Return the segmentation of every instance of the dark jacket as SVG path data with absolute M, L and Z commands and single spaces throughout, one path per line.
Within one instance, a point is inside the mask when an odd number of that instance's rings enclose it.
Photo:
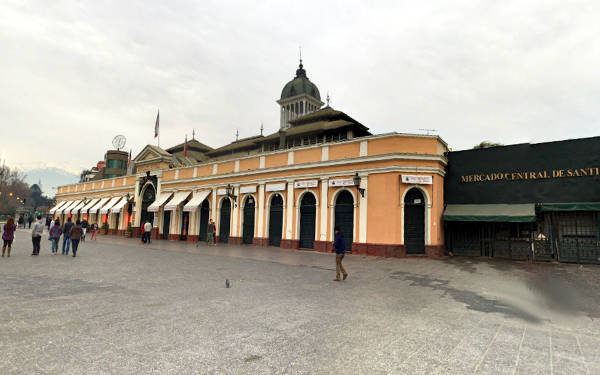
M 66 223 L 65 223 L 62 231 L 63 233 L 66 237 L 70 237 L 70 233 L 71 229 L 72 228 L 74 224 L 72 222 L 68 222 Z
M 74 225 L 71 229 L 69 235 L 69 237 L 73 240 L 80 240 L 83 235 L 83 231 L 81 226 L 79 225 Z
M 62 228 L 60 225 L 56 225 L 56 224 L 50 229 L 49 236 L 51 238 L 56 238 L 56 239 L 60 238 L 60 237 L 62 233 Z
M 345 240 L 342 232 L 340 231 L 335 235 L 333 244 L 336 254 L 345 254 Z
M 86 228 L 88 227 L 88 222 L 85 220 L 84 219 L 81 223 L 81 227 L 85 229 Z

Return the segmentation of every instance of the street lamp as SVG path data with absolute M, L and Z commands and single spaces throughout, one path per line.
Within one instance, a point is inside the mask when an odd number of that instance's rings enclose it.
M 361 178 L 358 174 L 358 172 L 356 172 L 354 177 L 353 178 L 353 182 L 361 196 L 362 197 L 364 198 L 365 189 L 360 187 Z
M 236 202 L 237 198 L 233 193 L 234 190 L 230 183 L 226 187 L 226 192 L 227 196 L 231 198 Z

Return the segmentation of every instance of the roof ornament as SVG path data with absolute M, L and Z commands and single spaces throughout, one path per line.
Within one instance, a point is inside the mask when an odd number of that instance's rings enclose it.
M 236 141 L 240 140 L 239 139 L 239 129 L 236 129 Z
M 263 124 L 261 121 L 260 135 L 263 136 L 263 132 L 264 128 Z
M 299 67 L 296 71 L 296 78 L 301 77 L 306 77 L 306 72 L 303 68 L 302 60 L 301 47 L 300 45 L 299 48 Z
M 195 137 L 195 129 L 193 129 L 192 134 L 192 138 L 194 141 Z
M 330 97 L 329 92 L 327 92 L 327 96 L 326 99 L 327 103 L 327 107 L 329 107 L 330 103 Z

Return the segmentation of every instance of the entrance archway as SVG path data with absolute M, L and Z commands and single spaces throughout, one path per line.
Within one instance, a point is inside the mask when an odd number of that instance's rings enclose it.
M 299 230 L 299 248 L 312 248 L 314 247 L 316 216 L 316 201 L 315 196 L 311 193 L 305 193 L 301 200 L 299 212 L 300 212 L 299 223 L 300 221 Z
M 274 246 L 280 246 L 282 235 L 283 213 L 283 197 L 279 194 L 275 194 L 271 200 L 269 214 L 269 245 Z
M 354 199 L 351 193 L 347 190 L 343 190 L 338 195 L 335 202 L 335 227 L 339 227 L 343 234 L 344 235 L 346 251 L 351 251 L 353 241 L 354 221 Z
M 407 254 L 425 254 L 425 201 L 423 193 L 417 188 L 411 188 L 406 194 L 404 200 L 404 242 Z
M 255 216 L 255 199 L 250 195 L 245 198 L 243 212 L 243 231 L 242 235 L 244 244 L 252 244 L 254 236 Z
M 153 225 L 154 213 L 152 212 L 148 212 L 148 207 L 155 201 L 156 197 L 156 192 L 152 184 L 148 184 L 142 194 L 142 207 L 140 215 L 140 226 L 143 226 L 146 221 L 148 221 Z
M 226 243 L 228 242 L 230 230 L 231 205 L 230 201 L 227 197 L 222 200 L 220 211 L 219 232 L 219 242 Z
M 202 203 L 200 207 L 199 214 L 199 241 L 207 241 L 207 234 L 209 215 L 209 203 L 206 198 Z

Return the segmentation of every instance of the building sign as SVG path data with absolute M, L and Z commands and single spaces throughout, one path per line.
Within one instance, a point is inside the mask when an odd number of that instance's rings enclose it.
M 431 185 L 433 182 L 432 176 L 426 175 L 401 175 L 401 177 L 402 183 L 411 184 L 420 184 Z
M 304 188 L 317 187 L 318 185 L 318 180 L 304 180 L 302 181 L 295 181 L 294 183 L 294 187 L 297 188 Z
M 463 183 L 482 182 L 504 180 L 504 181 L 535 180 L 571 177 L 587 177 L 600 176 L 600 167 L 592 167 L 590 168 L 566 169 L 540 170 L 536 171 L 510 172 L 500 172 L 484 173 L 464 175 L 460 175 L 460 182 Z
M 279 191 L 284 191 L 286 187 L 286 183 L 279 183 L 275 184 L 266 184 L 265 190 L 268 192 Z
M 240 192 L 241 194 L 248 193 L 255 193 L 256 191 L 256 185 L 252 185 L 254 186 L 244 186 L 240 188 Z
M 342 179 L 330 179 L 328 184 L 330 187 L 341 186 L 354 186 L 354 182 L 352 178 L 346 178 Z

